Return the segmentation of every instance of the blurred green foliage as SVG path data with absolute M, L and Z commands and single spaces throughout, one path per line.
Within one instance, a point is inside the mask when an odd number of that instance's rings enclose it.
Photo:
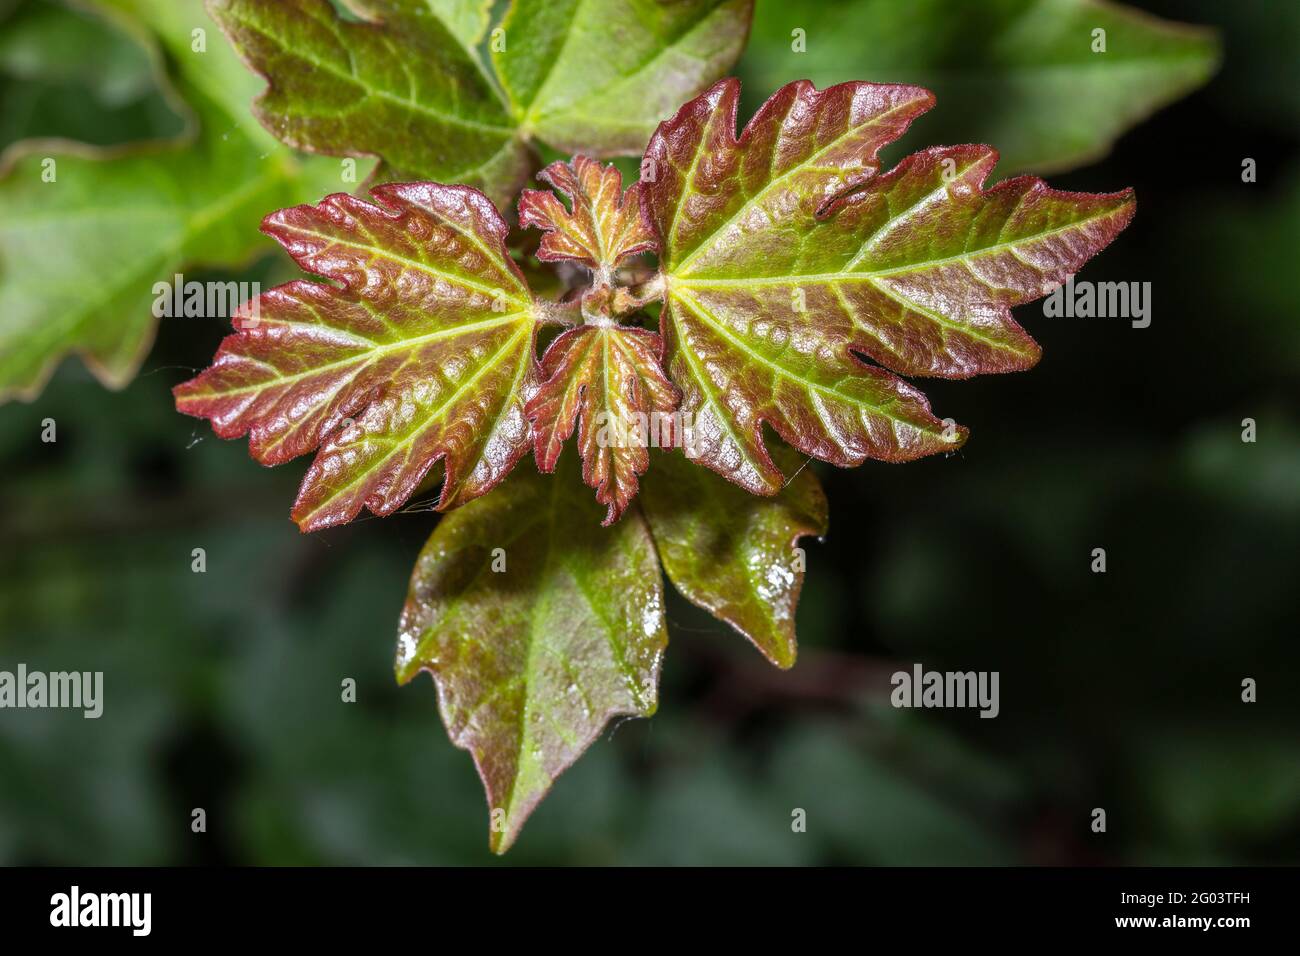
M 104 670 L 106 709 L 98 722 L 69 711 L 0 711 L 0 863 L 947 864 L 1026 862 L 1240 863 L 1300 861 L 1300 714 L 1296 555 L 1300 555 L 1300 349 L 1293 273 L 1300 176 L 1296 119 L 1277 83 L 1284 44 L 1292 93 L 1299 45 L 1254 3 L 1202 4 L 1201 19 L 1224 30 L 1225 67 L 1206 90 L 1129 133 L 1106 162 L 1052 182 L 1094 191 L 1135 185 L 1139 204 L 1134 226 L 1080 278 L 1153 282 L 1154 323 L 1141 331 L 1118 319 L 1048 319 L 1028 308 L 1020 316 L 1045 347 L 1043 364 L 1026 375 L 929 386 L 936 409 L 972 427 L 972 440 L 954 459 L 821 471 L 831 503 L 831 534 L 809 547 L 809 574 L 800 612 L 801 662 L 787 674 L 770 669 L 746 643 L 679 599 L 670 603 L 671 637 L 658 717 L 616 725 L 558 784 L 505 861 L 487 853 L 483 798 L 469 758 L 446 741 L 430 680 L 398 690 L 391 669 L 396 620 L 414 558 L 437 517 L 421 509 L 303 537 L 286 516 L 301 466 L 267 470 L 172 409 L 169 388 L 208 359 L 224 331 L 216 321 L 168 319 L 141 377 L 122 392 L 105 392 L 78 363 L 65 363 L 38 401 L 0 407 L 0 668 Z M 153 133 L 158 91 L 136 87 L 116 54 L 36 57 L 13 33 L 48 3 L 0 4 L 5 139 L 58 133 L 106 143 Z M 928 668 L 1000 670 L 1002 713 L 894 711 L 887 703 L 889 673 L 919 660 Z M 786 70 L 757 45 L 741 68 L 752 76 Z M 9 110 L 22 88 L 53 98 L 49 108 Z M 1108 809 L 1109 833 L 1088 831 L 1092 807 Z M 1259 681 L 1259 703 L 1240 703 L 1241 678 Z M 1089 573 L 1090 550 L 1107 548 L 1108 573 Z M 1244 156 L 1258 159 L 1259 182 L 1240 181 Z M 83 41 L 80 24 L 66 18 L 66 51 Z M 194 807 L 207 810 L 208 833 L 190 833 Z M 343 679 L 358 681 L 358 703 L 340 702 Z M 191 573 L 191 550 L 205 548 L 207 573 Z M 102 109 L 84 105 L 108 87 L 117 99 Z M 1244 417 L 1257 420 L 1257 442 L 1241 442 Z M 1270 91 L 1240 110 L 1238 90 Z M 1150 7 L 1165 16 L 1191 16 L 1172 2 Z M 40 441 L 44 420 L 56 422 L 57 442 Z M 265 261 L 242 277 L 273 281 Z M 806 833 L 791 832 L 794 811 L 806 811 Z

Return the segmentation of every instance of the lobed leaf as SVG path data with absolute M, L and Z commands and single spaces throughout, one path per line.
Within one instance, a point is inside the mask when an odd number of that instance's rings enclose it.
M 300 279 L 271 290 L 241 311 L 209 370 L 175 389 L 178 410 L 209 419 L 220 437 L 249 435 L 250 453 L 263 464 L 278 464 L 319 447 L 294 506 L 293 517 L 305 532 L 349 521 L 365 507 L 377 514 L 391 513 L 411 495 L 436 461 L 444 461 L 445 478 L 438 506 L 443 510 L 482 494 L 499 482 L 529 447 L 522 395 L 534 379 L 535 302 L 504 246 L 507 226 L 484 195 L 468 187 L 424 183 L 379 185 L 370 191 L 377 205 L 343 193 L 267 216 L 263 229 L 279 241 L 305 271 L 337 281 L 338 287 Z
M 675 408 L 680 395 L 659 367 L 660 338 L 645 329 L 607 325 L 585 325 L 562 333 L 548 348 L 542 360 L 543 383 L 529 400 L 526 410 L 532 426 L 536 462 L 543 473 L 553 471 L 564 445 L 580 419 L 579 447 L 583 461 L 583 480 L 597 491 L 596 500 L 609 508 L 603 524 L 616 522 L 636 494 L 639 475 L 647 471 L 651 438 L 671 445 L 674 436 L 668 416 Z
M 934 416 L 922 394 L 892 373 L 956 378 L 1026 368 L 1038 360 L 1037 346 L 1011 317 L 1010 307 L 1045 295 L 1113 239 L 1133 215 L 1132 191 L 1098 195 L 1054 191 L 1030 176 L 1010 180 L 986 191 L 981 185 L 998 158 L 990 147 L 969 146 L 926 149 L 878 177 L 878 153 L 934 102 L 930 92 L 911 86 L 848 83 L 818 91 L 806 80 L 788 84 L 770 98 L 736 138 L 739 83 L 728 79 L 686 105 L 657 131 L 645 153 L 653 177 L 642 196 L 661 254 L 665 294 L 662 322 L 666 369 L 683 392 L 682 413 L 693 416 L 700 461 L 754 493 L 773 494 L 783 482 L 762 441 L 764 422 L 803 453 L 846 467 L 870 458 L 898 462 L 960 447 L 967 432 Z
M 796 548 L 800 537 L 827 533 L 828 509 L 824 492 L 808 464 L 784 447 L 777 447 L 775 456 L 790 476 L 777 494 L 771 498 L 757 497 L 675 453 L 657 455 L 645 480 L 640 502 L 662 565 L 671 582 L 688 600 L 736 628 L 772 663 L 784 669 L 794 666 L 796 654 L 795 612 L 807 564 Z
M 583 149 L 602 155 L 638 152 L 661 117 L 724 72 L 742 51 L 753 0 L 515 0 L 487 41 L 493 56 L 485 63 L 478 50 L 488 25 L 486 7 L 466 0 L 346 0 L 360 21 L 345 20 L 326 0 L 209 0 L 209 8 L 251 67 L 270 83 L 253 107 L 258 117 L 281 140 L 299 148 L 338 155 L 374 155 L 384 160 L 382 178 L 435 180 L 478 186 L 503 207 L 535 168 L 534 142 L 569 151 Z
M 578 155 L 570 163 L 554 162 L 537 176 L 570 199 L 571 213 L 551 190 L 523 190 L 519 202 L 520 226 L 540 228 L 544 232 L 537 254 L 538 258 L 547 261 L 576 260 L 605 275 L 627 257 L 653 248 L 654 238 L 642 214 L 640 199 L 641 183 L 635 183 L 624 193 L 619 169 L 612 165 L 604 166 L 586 156 Z
M 454 744 L 472 753 L 492 809 L 491 849 L 504 853 L 555 779 L 592 744 L 608 720 L 617 715 L 649 716 L 655 711 L 660 660 L 667 643 L 660 578 L 651 537 L 636 512 L 611 529 L 597 527 L 593 513 L 596 509 L 570 468 L 561 463 L 561 474 L 547 479 L 524 467 L 492 494 L 445 516 L 418 557 L 400 627 L 395 673 L 402 684 L 427 670 L 437 685 L 441 714 Z
M 501 201 L 528 176 L 530 161 L 524 146 L 516 137 L 510 117 L 473 51 L 463 41 L 466 27 L 448 4 L 430 5 L 419 0 L 352 0 L 349 6 L 362 20 L 345 21 L 326 0 L 209 0 L 209 9 L 249 65 L 270 82 L 254 103 L 254 114 L 279 139 L 297 148 L 337 155 L 378 156 L 387 164 L 388 179 L 431 179 L 480 187 Z

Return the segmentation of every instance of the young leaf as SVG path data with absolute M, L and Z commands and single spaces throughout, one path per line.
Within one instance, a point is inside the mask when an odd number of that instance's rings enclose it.
M 1108 0 L 1000 0 L 996 3 L 973 3 L 968 0 L 856 0 L 848 3 L 762 3 L 757 10 L 751 40 L 737 71 L 750 90 L 772 91 L 793 76 L 805 77 L 819 86 L 860 79 L 917 84 L 933 90 L 943 108 L 926 121 L 929 142 L 996 143 L 1001 155 L 999 172 L 1055 172 L 1070 169 L 1103 156 L 1119 136 L 1157 110 L 1199 88 L 1214 74 L 1222 53 L 1214 30 L 1164 20 Z M 1269 11 L 1276 30 L 1285 30 L 1277 12 Z M 805 49 L 791 41 L 802 36 Z M 1276 82 L 1279 90 L 1296 85 Z
M 548 348 L 541 364 L 545 381 L 528 401 L 527 414 L 532 423 L 535 453 L 539 469 L 552 472 L 566 440 L 572 435 L 577 421 L 581 420 L 579 446 L 584 464 L 583 480 L 597 491 L 596 500 L 609 507 L 603 524 L 616 522 L 638 490 L 638 477 L 649 465 L 650 428 L 659 428 L 676 406 L 680 395 L 661 370 L 658 359 L 661 344 L 658 334 L 632 327 L 585 325 L 562 333 Z M 663 444 L 672 444 L 671 423 L 665 436 L 655 435 Z
M 545 231 L 536 256 L 545 261 L 576 260 L 606 275 L 625 258 L 653 247 L 654 238 L 642 214 L 640 199 L 641 183 L 634 183 L 624 194 L 620 171 L 613 165 L 605 166 L 581 154 L 570 163 L 554 162 L 537 176 L 570 199 L 571 213 L 550 190 L 524 190 L 519 201 L 520 226 L 538 228 Z
M 775 497 L 757 497 L 675 453 L 656 455 L 644 482 L 640 506 L 650 528 L 662 566 L 677 590 L 693 603 L 733 626 L 776 666 L 792 668 L 796 657 L 795 612 L 807 565 L 796 547 L 801 536 L 826 534 L 828 518 L 826 497 L 814 473 L 799 456 L 780 445 L 773 456 L 791 476 Z
M 1113 239 L 1133 215 L 1132 191 L 1103 195 L 1057 192 L 1026 176 L 985 191 L 981 185 L 998 158 L 989 147 L 965 146 L 924 150 L 877 178 L 877 152 L 934 102 L 929 92 L 915 87 L 850 83 L 819 91 L 806 81 L 789 84 L 768 99 L 737 140 L 735 128 L 739 83 L 728 79 L 687 104 L 655 133 L 645 157 L 654 176 L 642 196 L 662 257 L 665 303 L 661 321 L 667 371 L 684 393 L 681 411 L 694 417 L 697 460 L 757 494 L 773 494 L 784 480 L 766 452 L 760 427 L 766 422 L 788 443 L 806 454 L 846 467 L 870 458 L 897 462 L 958 448 L 966 432 L 933 416 L 923 395 L 890 372 L 955 377 L 1025 368 L 1037 361 L 1038 348 L 1011 317 L 1010 307 L 1045 295 Z M 859 353 L 886 367 L 867 365 Z
M 453 743 L 471 752 L 486 790 L 492 821 L 490 846 L 504 853 L 556 777 L 590 746 L 610 718 L 622 714 L 649 716 L 655 711 L 660 663 L 666 644 L 661 581 L 651 537 L 636 512 L 611 529 L 598 528 L 592 511 L 598 511 L 570 468 L 562 464 L 558 476 L 544 477 L 525 466 L 493 493 L 443 517 L 418 559 L 400 624 L 396 668 L 397 680 L 406 684 L 423 669 L 434 677 L 443 719 Z
M 292 515 L 305 532 L 349 521 L 365 506 L 378 515 L 392 512 L 412 494 L 436 460 L 444 460 L 446 475 L 438 506 L 442 510 L 483 494 L 502 479 L 529 447 L 522 395 L 534 375 L 533 343 L 536 320 L 533 295 L 503 245 L 508 227 L 485 196 L 468 187 L 421 183 L 382 185 L 370 191 L 378 205 L 342 193 L 270 215 L 263 226 L 307 272 L 338 281 L 339 287 L 299 279 L 267 292 L 236 318 L 237 333 L 224 340 L 211 368 L 175 389 L 179 411 L 210 419 L 221 438 L 250 435 L 250 453 L 263 464 L 274 465 L 321 447 L 300 488 Z
M 338 166 L 332 161 L 298 157 L 278 144 L 247 113 L 247 99 L 256 84 L 229 50 L 217 43 L 203 55 L 192 52 L 190 30 L 203 25 L 215 31 L 198 0 L 96 0 L 95 10 L 109 15 L 147 46 L 159 77 L 189 120 L 189 133 L 179 141 L 103 149 L 49 142 L 20 143 L 7 152 L 0 173 L 0 400 L 36 397 L 61 357 L 78 352 L 98 379 L 111 388 L 123 387 L 135 374 L 154 336 L 156 286 L 193 263 L 215 268 L 239 265 L 261 250 L 263 241 L 254 229 L 267 210 L 318 196 L 339 184 Z

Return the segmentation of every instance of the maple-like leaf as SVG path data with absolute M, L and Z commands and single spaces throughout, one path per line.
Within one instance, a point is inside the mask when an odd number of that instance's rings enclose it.
M 572 211 L 567 210 L 553 191 L 524 189 L 519 202 L 520 226 L 538 228 L 545 231 L 536 256 L 545 261 L 576 260 L 606 275 L 626 257 L 653 248 L 654 238 L 642 214 L 640 199 L 641 183 L 634 183 L 624 194 L 620 171 L 613 164 L 605 166 L 581 154 L 570 163 L 554 162 L 537 176 L 570 199 Z
M 1133 215 L 1132 191 L 1098 195 L 1053 191 L 1035 177 L 1017 177 L 986 191 L 981 185 L 998 158 L 989 146 L 926 149 L 879 177 L 877 154 L 934 102 L 930 92 L 913 86 L 847 83 L 820 91 L 804 80 L 780 88 L 736 137 L 738 81 L 726 79 L 689 103 L 657 130 L 645 153 L 650 174 L 642 200 L 656 234 L 663 268 L 665 367 L 684 395 L 680 411 L 693 417 L 699 461 L 755 493 L 773 494 L 784 480 L 763 446 L 764 422 L 799 451 L 845 467 L 870 458 L 896 462 L 957 448 L 966 432 L 935 417 L 923 395 L 892 372 L 954 378 L 1027 368 L 1037 360 L 1038 348 L 1011 316 L 1010 307 L 1045 295 L 1113 239 Z
M 757 497 L 675 452 L 656 455 L 645 479 L 640 503 L 666 574 L 683 597 L 739 630 L 772 663 L 784 669 L 794 666 L 796 654 L 795 613 L 806 569 L 806 557 L 797 547 L 800 537 L 827 533 L 828 502 L 816 476 L 801 457 L 782 445 L 775 447 L 774 457 L 789 477 L 775 497 Z
M 293 516 L 305 532 L 349 521 L 365 506 L 378 515 L 392 512 L 410 496 L 435 462 L 444 461 L 445 478 L 438 506 L 443 510 L 485 493 L 502 479 L 529 447 L 522 395 L 533 379 L 536 305 L 524 279 L 504 247 L 507 226 L 488 199 L 470 187 L 418 183 L 381 185 L 370 191 L 377 205 L 343 193 L 271 214 L 263 225 L 307 272 L 337 281 L 338 287 L 301 279 L 273 289 L 239 312 L 236 332 L 223 342 L 212 367 L 175 390 L 179 410 L 209 419 L 222 438 L 250 435 L 250 452 L 270 466 L 320 447 L 294 505 Z
M 404 684 L 423 670 L 434 676 L 443 720 L 454 744 L 471 752 L 486 790 L 492 819 L 490 846 L 504 853 L 556 777 L 590 746 L 610 718 L 621 714 L 648 716 L 655 711 L 660 664 L 667 641 L 661 579 L 650 534 L 635 510 L 614 528 L 599 528 L 592 512 L 598 512 L 568 463 L 562 462 L 558 474 L 547 478 L 523 466 L 496 491 L 442 518 L 417 560 L 400 626 L 395 673 Z
M 485 4 L 462 0 L 346 0 L 354 18 L 345 18 L 326 0 L 209 0 L 209 8 L 250 66 L 268 79 L 268 88 L 253 105 L 258 118 L 282 141 L 303 149 L 339 155 L 375 155 L 384 161 L 380 179 L 425 179 L 478 186 L 504 206 L 535 167 L 534 143 L 607 155 L 638 152 L 662 115 L 721 75 L 740 53 L 752 13 L 752 0 L 514 0 L 489 39 L 490 61 L 479 53 L 489 23 Z
M 527 413 L 532 425 L 536 460 L 542 472 L 552 471 L 565 443 L 580 421 L 579 446 L 583 461 L 583 480 L 597 490 L 596 499 L 609 507 L 603 524 L 611 524 L 621 515 L 638 490 L 638 476 L 648 468 L 650 443 L 670 445 L 676 440 L 671 416 L 680 395 L 661 370 L 658 358 L 661 346 L 659 335 L 643 329 L 610 325 L 585 325 L 562 333 L 548 348 L 542 360 L 543 383 L 528 401 Z

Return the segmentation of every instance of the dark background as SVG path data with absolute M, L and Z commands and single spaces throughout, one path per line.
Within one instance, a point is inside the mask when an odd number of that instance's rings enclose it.
M 1225 64 L 1208 86 L 1129 132 L 1105 160 L 1049 180 L 1064 189 L 1137 189 L 1136 220 L 1079 278 L 1152 282 L 1153 323 L 1143 330 L 1117 318 L 1046 318 L 1038 305 L 1017 312 L 1045 349 L 1042 363 L 1028 374 L 924 385 L 936 409 L 972 429 L 960 454 L 899 467 L 819 468 L 831 503 L 830 535 L 809 545 L 809 572 L 799 616 L 800 663 L 788 674 L 771 669 L 745 642 L 675 597 L 659 715 L 614 726 L 555 786 L 505 863 L 1292 863 L 1300 861 L 1300 665 L 1296 590 L 1300 549 L 1300 311 L 1295 286 L 1300 244 L 1300 87 L 1291 3 L 1207 3 L 1138 3 L 1157 13 L 1222 29 Z M 208 361 L 224 331 L 217 321 L 165 320 L 140 378 L 110 394 L 68 360 L 37 402 L 0 407 L 0 668 L 105 670 L 106 714 L 96 722 L 69 711 L 6 711 L 0 719 L 0 863 L 487 863 L 487 812 L 469 756 L 447 742 L 429 680 L 398 689 L 390 672 L 396 622 L 413 560 L 437 517 L 419 510 L 310 536 L 299 535 L 287 513 L 306 461 L 269 471 L 172 407 L 169 389 Z M 108 119 L 40 103 L 67 103 L 77 84 L 43 91 L 6 77 L 4 143 L 33 131 L 130 140 L 171 122 L 147 90 Z M 888 705 L 888 675 L 919 660 L 928 668 L 1000 671 L 1001 716 L 982 721 L 974 711 L 896 711 Z M 340 703 L 340 680 L 357 679 L 359 702 Z M 207 810 L 208 833 L 190 833 L 193 807 Z M 1106 548 L 1108 572 L 1090 573 L 1092 548 Z M 1107 809 L 1107 833 L 1090 832 L 1092 808 Z M 1258 681 L 1258 703 L 1240 701 L 1244 677 Z M 807 810 L 807 834 L 791 833 L 792 809 Z M 207 573 L 190 572 L 194 547 L 207 549 Z M 1242 158 L 1257 160 L 1258 182 L 1241 182 Z M 44 418 L 57 420 L 57 443 L 39 441 Z M 1245 417 L 1257 421 L 1257 442 L 1240 440 Z M 249 273 L 278 282 L 282 261 Z M 906 145 L 927 146 L 920 124 Z

